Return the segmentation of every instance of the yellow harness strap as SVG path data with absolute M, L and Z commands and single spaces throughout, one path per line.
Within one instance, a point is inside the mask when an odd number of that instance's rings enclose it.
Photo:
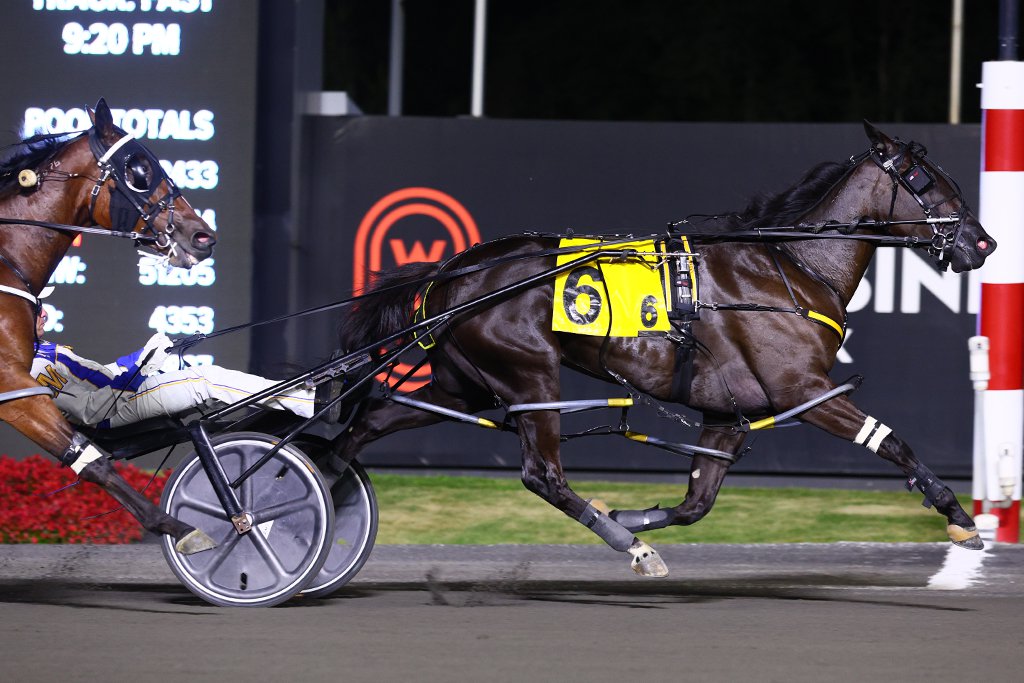
M 831 318 L 816 311 L 810 310 L 805 310 L 802 315 L 809 320 L 819 323 L 835 331 L 841 341 L 845 338 L 845 326 L 840 324 Z

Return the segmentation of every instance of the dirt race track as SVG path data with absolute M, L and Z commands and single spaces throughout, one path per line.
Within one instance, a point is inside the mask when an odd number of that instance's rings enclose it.
M 0 680 L 11 681 L 379 681 L 925 681 L 1019 680 L 1024 629 L 1024 547 L 999 544 L 975 554 L 942 544 L 677 545 L 660 547 L 672 573 L 666 580 L 635 578 L 622 557 L 601 546 L 384 546 L 377 549 L 354 582 L 326 600 L 300 599 L 269 609 L 223 609 L 205 604 L 176 583 L 155 545 L 130 546 L 0 546 Z

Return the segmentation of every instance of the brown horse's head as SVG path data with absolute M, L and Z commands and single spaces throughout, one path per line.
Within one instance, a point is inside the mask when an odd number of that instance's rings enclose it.
M 887 211 L 877 218 L 900 220 L 927 219 L 936 221 L 926 225 L 914 224 L 895 226 L 892 230 L 893 234 L 918 236 L 930 244 L 928 251 L 943 270 L 948 264 L 955 273 L 980 268 L 996 247 L 996 242 L 984 229 L 967 204 L 960 187 L 940 166 L 929 159 L 923 146 L 913 142 L 907 143 L 889 137 L 865 120 L 864 128 L 872 144 L 871 159 L 891 178 L 892 202 L 885 202 Z
M 114 125 L 110 110 L 101 98 L 95 109 L 89 112 L 94 125 L 88 136 L 89 145 L 101 172 L 101 184 L 105 190 L 93 195 L 90 211 L 93 221 L 112 229 L 135 232 L 152 237 L 147 247 L 166 257 L 170 265 L 188 268 L 211 255 L 216 238 L 212 230 L 187 202 L 154 155 L 143 145 Z

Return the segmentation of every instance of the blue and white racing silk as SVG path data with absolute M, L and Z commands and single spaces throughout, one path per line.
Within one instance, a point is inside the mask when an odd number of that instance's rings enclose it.
M 120 394 L 132 395 L 146 378 L 139 372 L 138 362 L 142 354 L 142 349 L 119 359 L 114 363 L 103 365 L 75 354 L 71 348 L 50 342 L 40 341 L 37 346 L 31 369 L 32 376 L 42 385 L 56 392 L 54 399 L 57 406 L 71 422 L 87 425 L 98 423 L 113 414 L 112 406 Z
M 193 409 L 222 407 L 274 387 L 277 381 L 212 365 L 189 367 L 144 376 L 138 367 L 146 347 L 105 366 L 75 354 L 70 347 L 47 342 L 39 342 L 30 373 L 40 384 L 53 390 L 56 405 L 73 424 L 115 427 L 158 416 L 177 417 Z M 273 394 L 258 402 L 260 406 L 290 411 L 301 417 L 311 417 L 315 403 L 314 389 L 300 386 Z

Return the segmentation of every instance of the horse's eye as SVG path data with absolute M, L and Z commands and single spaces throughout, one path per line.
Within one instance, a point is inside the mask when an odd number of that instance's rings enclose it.
M 125 171 L 124 175 L 126 183 L 131 190 L 137 192 L 144 192 L 149 191 L 152 174 L 152 170 L 150 162 L 144 156 L 134 155 L 126 161 Z

